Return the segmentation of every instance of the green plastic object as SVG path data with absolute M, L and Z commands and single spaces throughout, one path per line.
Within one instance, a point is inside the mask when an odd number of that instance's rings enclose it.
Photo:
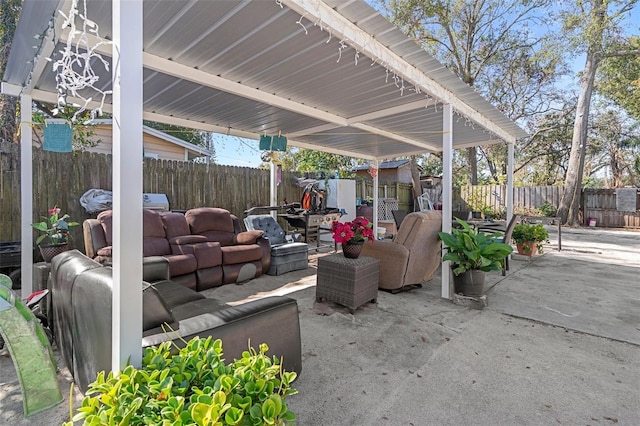
M 57 405 L 63 400 L 56 373 L 56 365 L 51 346 L 41 325 L 30 310 L 16 295 L 11 289 L 11 281 L 6 275 L 0 274 L 0 331 L 13 361 L 21 386 L 23 398 L 23 410 L 26 417 Z

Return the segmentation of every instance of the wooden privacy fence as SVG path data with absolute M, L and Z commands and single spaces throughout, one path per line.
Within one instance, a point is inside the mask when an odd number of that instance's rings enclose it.
M 482 211 L 486 209 L 496 212 L 506 212 L 506 199 L 507 189 L 506 185 L 479 185 L 475 186 L 464 186 L 460 188 L 460 199 L 454 198 L 454 210 L 457 202 L 460 210 L 465 210 Z M 556 186 L 539 186 L 537 187 L 514 187 L 514 211 L 522 213 L 529 213 L 538 208 L 545 202 L 557 207 L 564 192 L 564 188 Z
M 601 227 L 619 227 L 640 228 L 640 190 L 636 189 L 636 208 L 635 212 L 631 211 L 618 210 L 616 189 L 585 189 L 583 192 L 583 201 L 582 199 L 584 225 L 588 224 L 589 219 L 595 219 L 596 226 Z
M 242 219 L 243 211 L 251 207 L 269 205 L 269 170 L 175 161 L 144 159 L 143 178 L 143 193 L 162 193 L 167 195 L 171 210 L 183 210 L 204 206 L 209 206 L 225 208 Z M 112 155 L 81 152 L 70 154 L 55 153 L 33 149 L 33 221 L 42 221 L 41 216 L 46 216 L 48 209 L 56 205 L 74 221 L 81 222 L 96 215 L 89 215 L 79 203 L 80 198 L 88 190 L 94 188 L 112 190 Z M 20 241 L 20 174 L 19 145 L 0 142 L 0 241 Z M 295 185 L 296 173 L 283 172 L 278 192 L 278 202 L 282 203 L 285 198 L 290 202 L 299 201 L 303 189 Z M 83 246 L 81 226 L 72 228 L 72 246 L 82 250 Z

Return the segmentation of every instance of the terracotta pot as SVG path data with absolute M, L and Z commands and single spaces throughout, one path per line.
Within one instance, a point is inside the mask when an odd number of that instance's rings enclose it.
M 521 255 L 529 256 L 530 257 L 536 254 L 538 250 L 537 245 L 537 243 L 532 241 L 527 241 L 529 242 L 518 243 L 516 244 L 518 253 Z
M 360 255 L 362 248 L 364 244 L 364 241 L 360 241 L 358 242 L 348 242 L 344 245 L 342 247 L 344 257 L 348 258 L 357 259 Z
M 461 274 L 453 277 L 455 293 L 461 293 L 465 296 L 476 297 L 482 296 L 484 291 L 485 273 L 484 271 L 476 270 L 467 270 Z
M 67 243 L 60 244 L 40 245 L 39 248 L 44 261 L 50 263 L 53 257 L 59 254 L 69 250 L 69 247 Z

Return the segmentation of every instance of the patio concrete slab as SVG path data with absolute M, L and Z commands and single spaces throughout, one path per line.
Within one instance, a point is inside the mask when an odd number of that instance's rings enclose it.
M 613 231 L 569 228 L 563 231 L 564 242 L 562 251 L 557 251 L 554 245 L 548 245 L 543 255 L 534 257 L 532 261 L 513 259 L 512 264 L 520 263 L 519 268 L 509 275 L 508 279 L 498 282 L 487 294 L 492 309 L 502 313 L 543 322 L 599 336 L 640 345 L 640 232 Z
M 596 424 L 640 425 L 640 349 L 637 313 L 640 233 L 563 229 L 563 252 L 554 249 L 554 234 L 546 253 L 530 262 L 514 260 L 506 277 L 494 272 L 488 275 L 488 307 L 480 312 L 441 299 L 439 275 L 421 289 L 395 295 L 380 291 L 377 304 L 365 304 L 352 315 L 348 309 L 332 303 L 315 303 L 315 261 L 308 270 L 273 277 L 265 276 L 240 286 L 224 286 L 205 293 L 231 303 L 272 294 L 288 294 L 298 300 L 302 335 L 303 371 L 295 385 L 300 394 L 290 397 L 289 404 L 298 417 L 298 425 L 501 425 Z M 27 420 L 23 419 L 20 394 L 10 360 L 0 356 L 0 424 L 39 425 L 59 424 L 68 418 L 68 402 Z M 68 376 L 61 374 L 61 381 L 68 391 Z M 77 408 L 80 395 L 73 395 Z

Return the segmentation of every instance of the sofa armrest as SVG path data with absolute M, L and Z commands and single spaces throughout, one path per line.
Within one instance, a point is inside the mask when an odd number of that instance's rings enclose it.
M 149 256 L 143 258 L 143 280 L 150 283 L 166 280 L 170 279 L 169 268 L 169 264 L 168 260 L 164 257 L 160 256 Z
M 179 321 L 179 329 L 169 335 L 162 333 L 143 337 L 142 347 L 154 346 L 171 339 L 179 346 L 184 346 L 183 339 L 187 341 L 196 336 L 203 338 L 210 337 L 222 339 L 225 360 L 239 359 L 250 344 L 254 347 L 266 342 L 270 349 L 269 355 L 282 357 L 284 369 L 301 373 L 302 364 L 300 330 L 297 301 L 285 296 L 276 296 L 257 300 L 234 306 L 222 305 L 214 299 L 202 299 L 173 308 L 174 317 Z
M 174 245 L 183 245 L 200 243 L 208 241 L 206 237 L 202 235 L 185 235 L 181 236 L 174 237 L 169 239 L 169 243 L 173 246 Z
M 253 230 L 251 231 L 246 231 L 238 233 L 235 237 L 235 243 L 243 245 L 256 244 L 258 239 L 264 235 L 264 231 L 258 230 Z

